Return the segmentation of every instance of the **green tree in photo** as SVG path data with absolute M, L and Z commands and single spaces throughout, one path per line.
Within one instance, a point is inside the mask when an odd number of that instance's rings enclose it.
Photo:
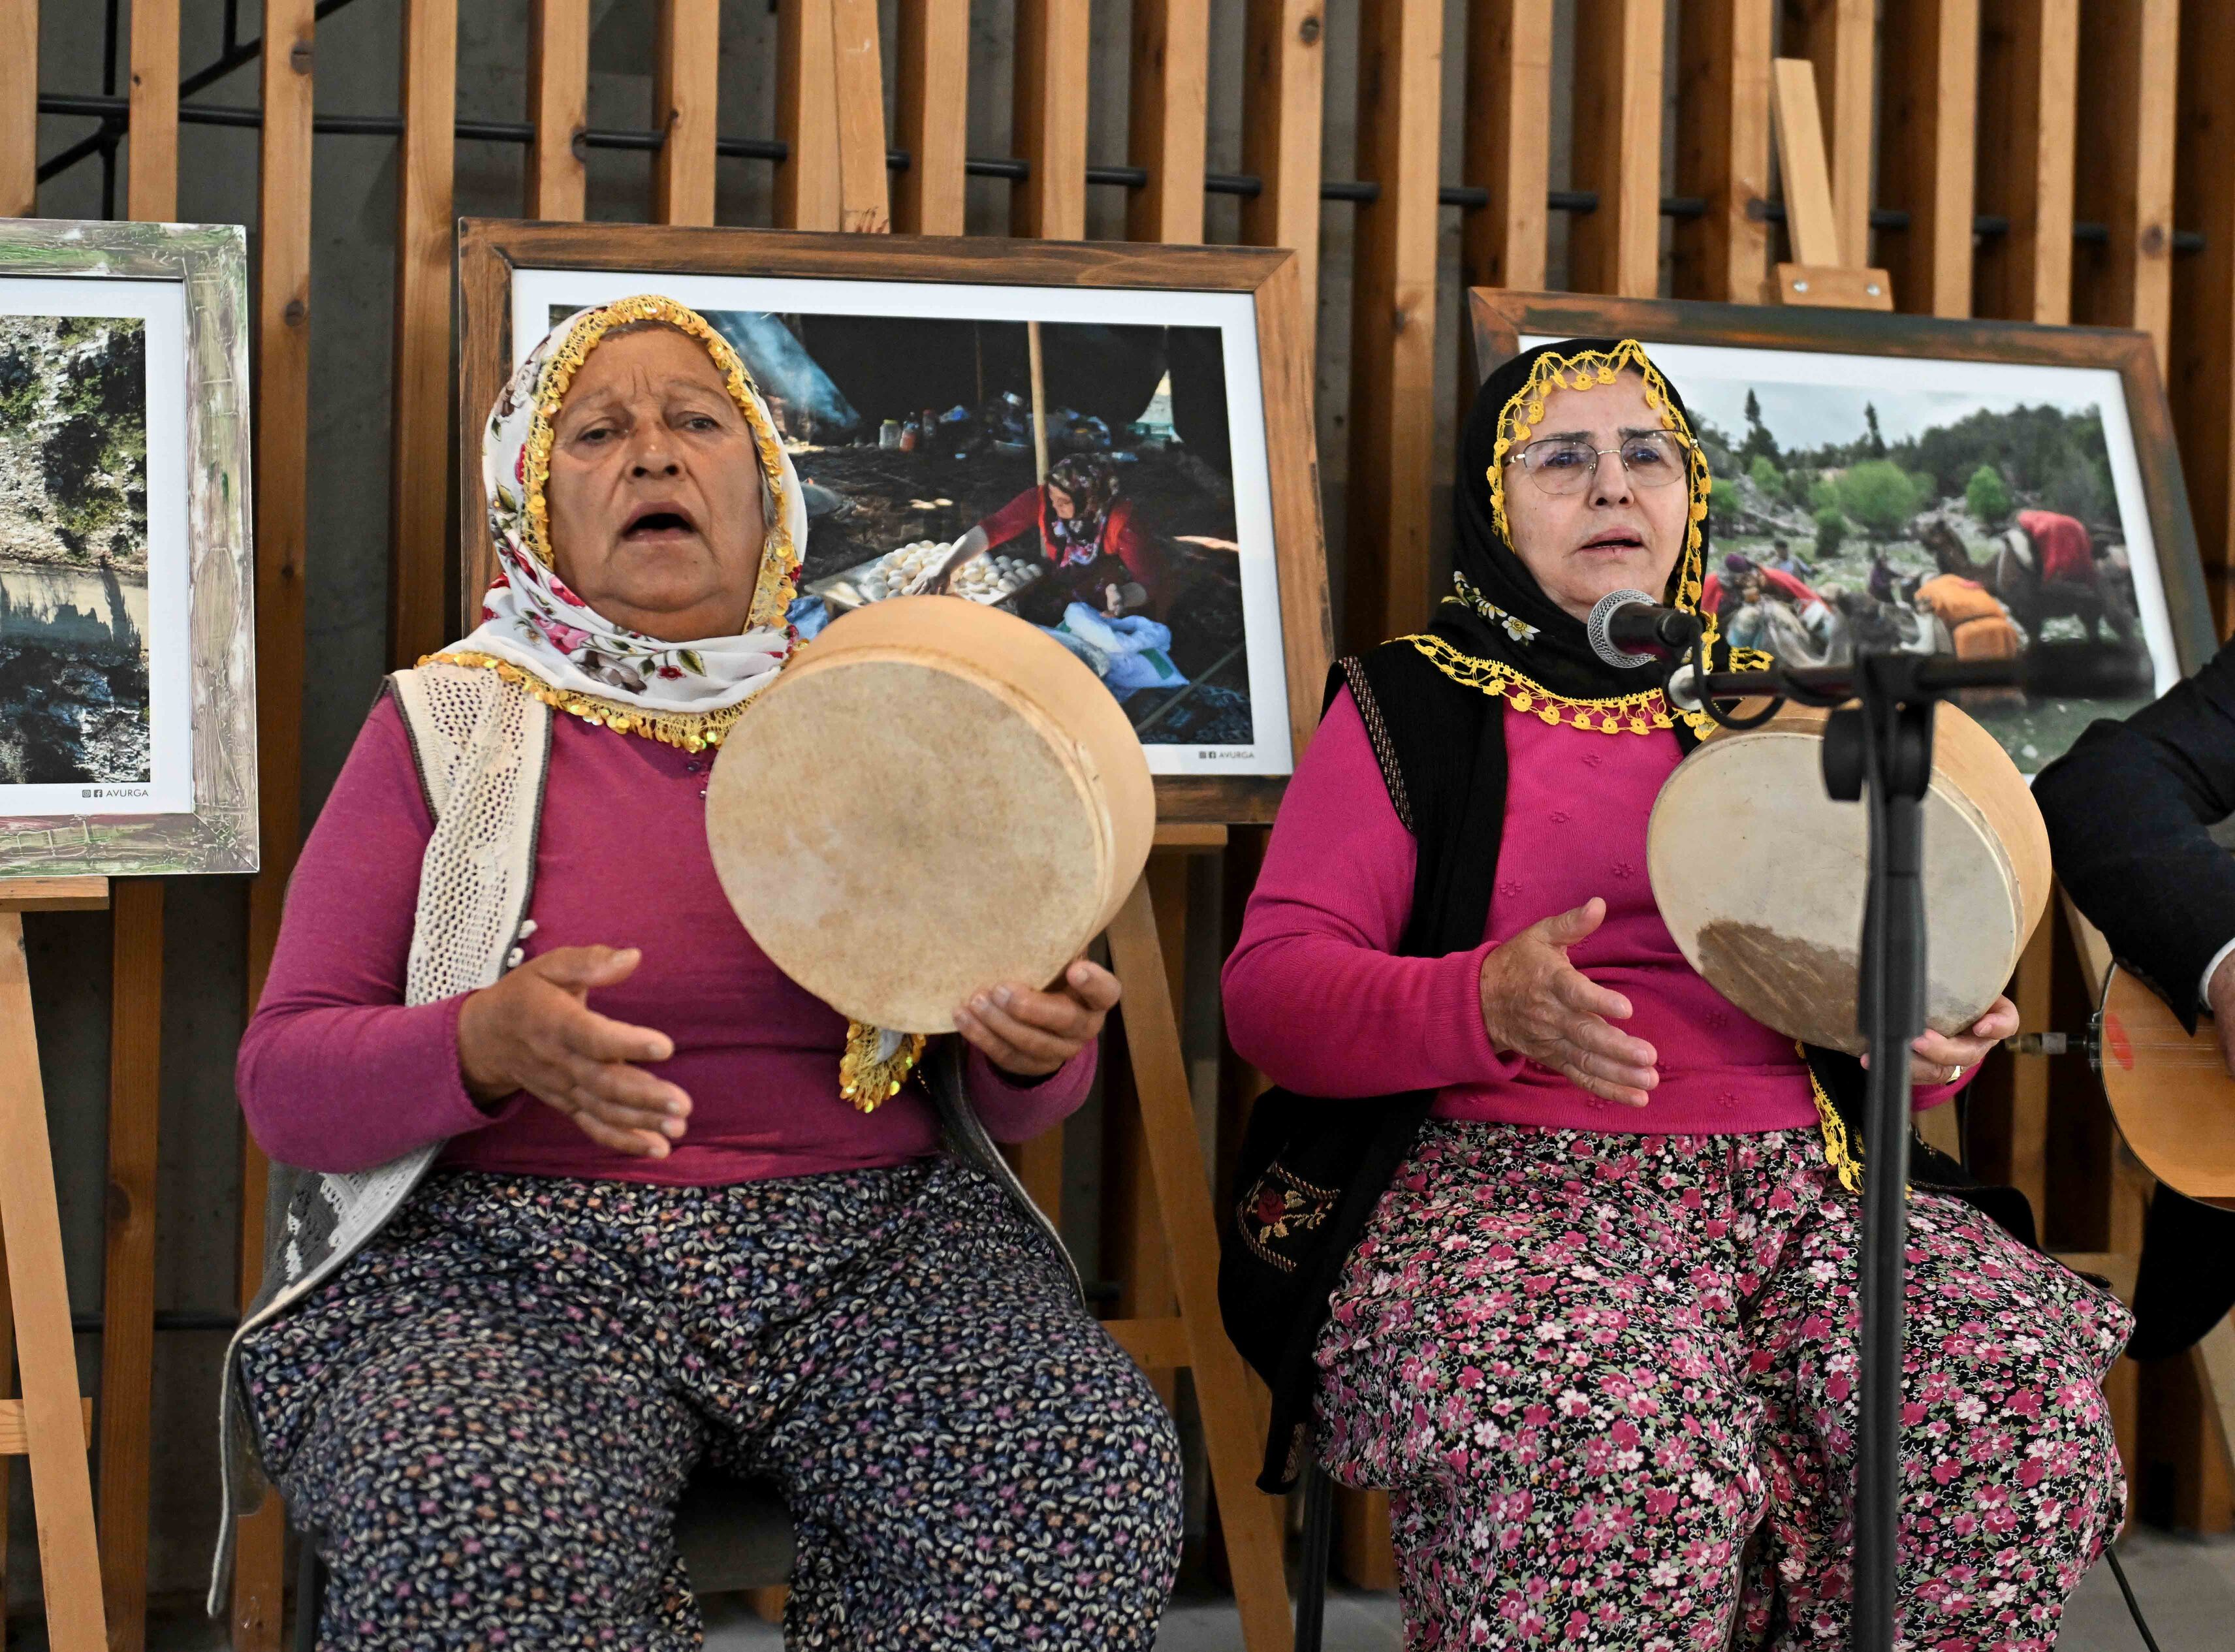
M 1820 513 L 1825 509 L 1837 508 L 1838 501 L 1836 480 L 1819 475 L 1810 484 L 1806 501 L 1806 505 L 1812 512 Z
M 1891 461 L 1873 458 L 1852 466 L 1840 477 L 1836 489 L 1839 509 L 1876 542 L 1897 537 L 1921 503 L 1916 482 Z
M 103 323 L 95 318 L 68 318 L 66 344 L 98 340 L 100 347 L 74 353 L 55 397 L 56 410 L 63 415 L 39 446 L 43 476 L 55 509 L 56 532 L 75 559 L 89 561 L 96 547 L 114 556 L 127 556 L 144 534 L 146 479 L 145 401 L 146 366 L 144 328 L 139 324 Z
M 1848 525 L 1845 517 L 1837 508 L 1828 506 L 1816 512 L 1814 519 L 1816 529 L 1815 545 L 1820 555 L 1826 558 L 1836 554 L 1846 538 Z
M 1747 427 L 1746 438 L 1740 450 L 1740 457 L 1752 461 L 1766 460 L 1774 464 L 1781 456 L 1777 442 L 1762 421 L 1758 397 L 1749 387 L 1744 405 L 1744 415 Z
M 1965 496 L 1968 509 L 1975 518 L 1988 525 L 2000 525 L 2010 516 L 2015 506 L 2009 490 L 2000 472 L 1991 465 L 1982 463 L 1972 474 L 1966 487 Z
M 1867 433 L 1864 447 L 1871 458 L 1884 458 L 1888 449 L 1881 433 L 1878 414 L 1873 403 L 1865 403 L 1865 418 Z
M 1775 463 L 1766 455 L 1757 455 L 1753 460 L 1749 473 L 1752 480 L 1766 498 L 1775 499 L 1783 490 L 1784 477 Z

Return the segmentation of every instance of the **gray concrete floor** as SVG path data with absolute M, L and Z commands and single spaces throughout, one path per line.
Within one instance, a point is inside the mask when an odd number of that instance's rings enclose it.
M 2192 1539 L 2146 1529 L 2134 1531 L 2120 1546 L 2119 1554 L 2162 1652 L 2224 1652 L 2235 1643 L 2235 1538 Z M 2141 1652 L 2142 1646 L 2107 1566 L 2097 1566 L 2072 1603 L 2058 1646 L 2066 1652 Z M 1328 1601 L 1324 1652 L 1401 1652 L 1402 1638 L 1394 1596 L 1339 1590 Z M 1166 1613 L 1156 1652 L 1235 1652 L 1241 1638 L 1231 1603 L 1219 1599 L 1183 1597 Z M 202 1616 L 197 1602 L 163 1603 L 150 1616 L 148 1652 L 224 1652 L 227 1643 L 220 1627 Z M 737 1599 L 708 1602 L 708 1652 L 781 1652 L 782 1638 L 777 1627 L 759 1622 Z M 7 1645 L 16 1652 L 46 1652 L 44 1629 L 33 1620 L 11 1619 Z

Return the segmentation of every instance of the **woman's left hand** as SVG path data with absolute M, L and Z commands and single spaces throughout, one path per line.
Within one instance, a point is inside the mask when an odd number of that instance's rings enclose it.
M 958 1032 L 1004 1073 L 1035 1079 L 1057 1072 L 1100 1034 L 1108 1013 L 1119 1001 L 1120 986 L 1111 973 L 1085 959 L 1074 960 L 1051 989 L 1038 992 L 1012 982 L 980 993 L 954 1013 Z
M 1977 1065 L 1996 1046 L 2018 1032 L 2020 1015 L 2008 997 L 1999 997 L 1964 1034 L 1949 1035 L 1929 1030 L 1913 1042 L 1911 1061 L 1911 1081 L 1913 1087 L 1931 1087 L 1947 1084 Z M 1869 1065 L 1867 1054 L 1863 1059 L 1865 1066 Z

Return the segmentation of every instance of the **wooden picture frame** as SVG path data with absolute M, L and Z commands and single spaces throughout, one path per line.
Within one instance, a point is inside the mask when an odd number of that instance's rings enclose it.
M 113 770 L 34 784 L 37 763 L 59 774 L 53 755 L 18 757 L 25 778 L 0 787 L 0 877 L 249 873 L 259 865 L 246 233 L 239 225 L 0 220 L 0 313 L 21 326 L 106 318 L 107 333 L 84 345 L 102 354 L 105 397 L 139 384 L 138 502 L 111 508 L 96 531 L 80 508 L 37 566 L 49 613 L 36 633 L 75 651 L 68 674 L 98 673 L 111 692 L 85 689 L 67 712 L 75 722 L 73 763 Z M 55 370 L 8 434 L 23 437 L 15 468 L 19 494 L 28 489 L 36 432 L 44 506 L 11 500 L 27 546 L 40 508 L 56 522 L 56 445 L 71 433 L 103 441 L 100 454 L 75 466 L 130 501 L 132 468 L 106 444 L 119 419 L 111 406 L 75 407 L 82 386 L 74 368 Z M 118 320 L 127 324 L 145 370 L 114 366 Z M 18 365 L 49 357 L 26 331 L 10 356 Z M 139 813 L 99 808 L 109 799 L 149 798 Z M 45 795 L 65 793 L 94 807 L 46 807 Z M 77 587 L 100 592 L 88 607 L 77 606 Z M 134 528 L 143 567 L 132 568 Z M 20 754 L 31 752 L 29 732 L 16 738 Z
M 464 219 L 459 226 L 458 611 L 462 632 L 471 628 L 493 565 L 480 478 L 480 444 L 485 419 L 515 360 L 513 298 L 521 272 L 645 275 L 646 290 L 659 291 L 659 278 L 966 285 L 1022 289 L 1247 295 L 1252 303 L 1281 653 L 1275 680 L 1285 693 L 1288 768 L 1315 728 L 1333 642 L 1311 408 L 1312 333 L 1294 255 L 1287 250 L 826 233 L 785 231 Z M 1158 816 L 1170 823 L 1269 822 L 1286 785 L 1283 772 L 1157 774 Z
M 1724 346 L 1786 352 L 1868 356 L 1892 360 L 2008 364 L 2114 370 L 2122 384 L 2157 568 L 2181 675 L 2194 672 L 2216 652 L 2218 640 L 2168 403 L 2150 334 L 2139 331 L 1932 317 L 1849 309 L 1726 304 L 1530 292 L 1478 287 L 1468 289 L 1465 338 L 1471 384 L 1518 351 L 1522 338 L 1634 337 L 1645 344 Z

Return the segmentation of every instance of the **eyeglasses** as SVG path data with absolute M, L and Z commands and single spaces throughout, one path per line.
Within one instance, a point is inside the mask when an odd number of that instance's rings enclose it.
M 1684 475 L 1687 440 L 1673 431 L 1657 430 L 1627 434 L 1616 448 L 1598 450 L 1588 438 L 1553 437 L 1533 442 L 1509 455 L 1508 462 L 1520 465 L 1543 492 L 1557 495 L 1577 494 L 1591 485 L 1601 457 L 1609 453 L 1617 456 L 1632 483 L 1641 487 L 1657 487 L 1675 482 Z

